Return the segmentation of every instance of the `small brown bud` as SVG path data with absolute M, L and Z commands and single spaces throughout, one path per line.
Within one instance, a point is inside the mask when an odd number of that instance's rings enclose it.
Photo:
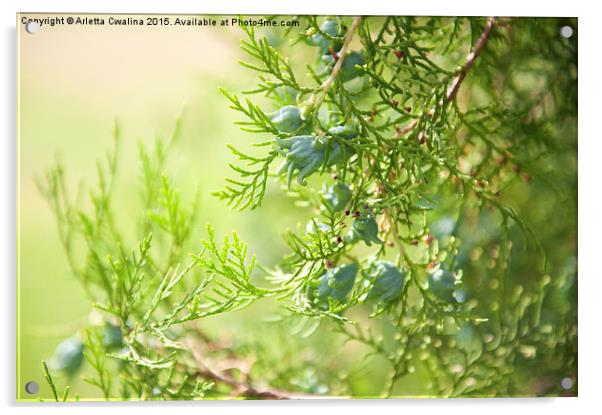
M 373 122 L 375 120 L 377 113 L 375 110 L 373 110 L 370 115 L 368 119 L 369 122 Z
M 432 235 L 431 234 L 427 234 L 423 236 L 423 240 L 427 243 L 426 244 L 430 246 L 432 243 L 434 239 Z

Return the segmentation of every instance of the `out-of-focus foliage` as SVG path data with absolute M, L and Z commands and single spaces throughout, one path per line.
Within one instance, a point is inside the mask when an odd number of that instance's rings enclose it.
M 101 389 L 106 399 L 190 399 L 219 397 L 282 398 L 319 394 L 363 396 L 525 396 L 562 394 L 561 379 L 577 379 L 576 250 L 577 40 L 560 37 L 559 28 L 575 20 L 518 18 L 300 17 L 301 27 L 261 34 L 248 27 L 241 45 L 248 57 L 242 64 L 259 75 L 257 84 L 249 85 L 248 100 L 223 89 L 233 110 L 240 112 L 242 129 L 257 136 L 258 151 L 248 152 L 229 146 L 238 160 L 233 175 L 216 195 L 235 209 L 260 209 L 270 203 L 267 187 L 278 186 L 291 197 L 290 208 L 303 207 L 307 223 L 290 225 L 283 242 L 290 251 L 280 263 L 258 266 L 236 233 L 218 243 L 210 226 L 204 239 L 190 233 L 200 207 L 184 207 L 172 181 L 164 175 L 164 158 L 177 147 L 178 125 L 170 143 L 140 148 L 143 188 L 138 247 L 126 247 L 113 218 L 120 213 L 111 195 L 118 163 L 117 149 L 99 167 L 99 184 L 91 193 L 91 210 L 66 195 L 62 166 L 50 169 L 40 187 L 52 207 L 73 274 L 80 279 L 97 310 L 97 322 L 69 340 L 83 347 L 59 348 L 53 361 L 72 360 L 54 368 L 73 374 L 83 355 L 96 374 L 89 381 Z M 205 319 L 221 318 L 251 305 L 262 304 L 271 323 L 252 322 L 254 333 L 232 339 L 212 338 L 201 329 Z M 84 255 L 71 249 L 78 239 L 87 247 Z

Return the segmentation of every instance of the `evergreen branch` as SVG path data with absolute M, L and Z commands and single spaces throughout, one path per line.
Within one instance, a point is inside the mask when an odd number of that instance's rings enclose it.
M 272 399 L 277 400 L 298 399 L 311 396 L 298 395 L 290 392 L 268 387 L 262 388 L 255 387 L 248 378 L 242 381 L 237 380 L 229 374 L 212 369 L 204 362 L 204 358 L 197 345 L 190 339 L 185 343 L 187 348 L 190 352 L 196 364 L 196 374 L 205 379 L 209 379 L 214 382 L 223 384 L 233 389 L 235 396 L 241 396 L 256 399 Z
M 462 66 L 459 72 L 454 79 L 446 95 L 446 101 L 449 102 L 454 100 L 465 77 L 484 48 L 491 34 L 497 19 L 494 17 L 490 17 L 487 21 L 485 28 L 478 40 L 473 50 L 469 54 L 466 60 Z
M 89 329 L 85 331 L 85 343 L 86 349 L 84 352 L 84 356 L 95 372 L 97 377 L 84 379 L 87 382 L 101 389 L 103 395 L 106 400 L 110 399 L 111 391 L 111 374 L 106 364 L 106 360 L 105 351 L 103 347 L 103 337 L 97 330 Z
M 288 60 L 282 56 L 271 46 L 266 38 L 258 39 L 255 36 L 255 31 L 253 27 L 249 26 L 243 26 L 243 29 L 247 35 L 248 39 L 241 41 L 241 48 L 249 55 L 259 61 L 262 66 L 260 66 L 242 61 L 239 62 L 242 66 L 255 71 L 272 75 L 280 82 L 277 84 L 272 84 L 266 82 L 261 90 L 271 90 L 277 86 L 286 86 L 297 89 L 300 89 L 291 66 Z
M 56 402 L 59 402 L 59 399 L 57 389 L 53 379 L 50 373 L 47 365 L 45 361 L 42 361 L 42 364 L 45 378 L 51 390 L 52 394 L 53 397 Z
M 253 210 L 261 206 L 266 191 L 270 166 L 279 153 L 274 150 L 270 151 L 266 157 L 254 157 L 243 153 L 236 149 L 232 146 L 228 146 L 232 153 L 237 156 L 239 160 L 245 162 L 248 167 L 259 166 L 255 169 L 247 169 L 230 163 L 231 169 L 238 173 L 242 178 L 248 180 L 244 181 L 227 178 L 228 185 L 222 190 L 213 192 L 212 194 L 222 200 L 234 209 L 241 211 L 247 208 Z
M 52 396 L 55 402 L 66 402 L 69 397 L 70 389 L 69 385 L 66 386 L 60 398 L 58 392 L 56 385 L 52 376 L 45 361 L 42 361 L 42 366 L 44 374 L 45 379 L 51 390 Z M 74 399 L 79 400 L 77 393 Z
M 490 37 L 496 21 L 496 17 L 490 17 L 487 21 L 486 26 L 476 43 L 474 48 L 469 54 L 457 74 L 452 81 L 444 99 L 439 100 L 437 106 L 428 111 L 428 117 L 432 119 L 440 109 L 455 99 L 462 83 L 478 57 L 481 53 Z M 412 121 L 406 126 L 396 131 L 396 137 L 402 137 L 413 131 L 422 119 L 418 118 Z M 418 135 L 425 134 L 421 130 Z M 420 136 L 418 140 L 422 140 Z
M 95 319 L 114 324 L 121 336 L 118 348 L 108 351 L 98 330 L 102 325 L 86 329 L 83 354 L 95 374 L 87 381 L 99 387 L 106 399 L 116 393 L 110 380 L 119 379 L 119 396 L 124 399 L 197 399 L 207 397 L 286 398 L 353 392 L 352 379 L 347 385 L 339 370 L 349 373 L 336 359 L 320 353 L 311 358 L 316 380 L 298 380 L 307 376 L 301 344 L 288 349 L 276 343 L 284 335 L 287 348 L 300 333 L 314 332 L 323 322 L 333 325 L 344 338 L 322 329 L 313 341 L 357 341 L 370 349 L 363 356 L 377 355 L 390 364 L 383 389 L 373 392 L 386 398 L 401 393 L 417 367 L 433 379 L 423 392 L 436 397 L 515 394 L 518 362 L 531 359 L 553 376 L 574 376 L 575 316 L 569 298 L 576 277 L 567 223 L 544 224 L 547 243 L 555 243 L 549 271 L 544 243 L 539 241 L 541 227 L 550 210 L 521 200 L 522 190 L 514 185 L 528 186 L 531 172 L 537 180 L 561 164 L 555 186 L 571 195 L 575 151 L 567 135 L 574 132 L 576 99 L 561 100 L 575 84 L 572 71 L 564 69 L 576 52 L 569 41 L 558 42 L 556 27 L 542 25 L 549 48 L 534 49 L 531 24 L 513 20 L 513 29 L 501 33 L 494 29 L 502 25 L 493 17 L 484 19 L 430 17 L 304 17 L 310 28 L 299 32 L 297 46 L 315 48 L 316 64 L 308 65 L 311 88 L 300 86 L 285 53 L 247 27 L 242 47 L 250 58 L 243 66 L 260 75 L 251 93 L 261 92 L 280 108 L 269 115 L 251 99 L 243 99 L 222 89 L 232 108 L 245 119 L 236 123 L 244 131 L 268 135 L 253 146 L 272 148 L 259 155 L 244 153 L 229 146 L 238 163 L 231 165 L 235 178 L 227 178 L 225 189 L 215 194 L 236 209 L 260 207 L 267 187 L 272 162 L 281 155 L 289 173 L 317 173 L 304 185 L 287 193 L 306 216 L 295 231 L 288 231 L 283 238 L 289 252 L 270 268 L 256 266 L 274 286 L 268 289 L 255 285 L 256 259 L 235 232 L 217 242 L 213 228 L 187 263 L 182 256 L 191 250 L 191 237 L 197 204 L 185 210 L 172 181 L 164 174 L 165 148 L 158 142 L 154 152 L 140 147 L 143 192 L 138 249 L 128 250 L 113 217 L 116 207 L 111 195 L 117 165 L 115 154 L 99 166 L 97 190 L 91 193 L 92 212 L 80 210 L 78 198 L 68 199 L 61 165 L 47 175 L 45 186 L 40 186 L 59 222 L 59 235 L 75 275 L 81 279 L 94 301 L 104 300 Z M 267 335 L 237 336 L 234 342 L 214 341 L 199 329 L 211 315 L 219 318 L 270 296 L 277 300 L 285 314 L 282 327 L 267 326 Z M 558 201 L 548 194 L 550 187 L 543 179 L 527 191 L 535 199 Z M 462 112 L 457 101 L 461 86 L 466 87 L 467 104 L 489 102 Z M 542 270 L 533 268 L 531 239 L 543 253 Z M 519 71 L 538 80 L 515 83 L 510 69 L 521 63 Z M 67 399 L 69 388 L 59 395 L 46 366 L 43 365 L 55 400 Z M 81 238 L 85 245 L 85 259 L 76 257 L 75 240 Z M 349 53 L 354 36 L 359 36 L 361 50 Z M 494 43 L 493 38 L 512 41 L 512 49 Z M 106 355 L 120 360 L 118 365 L 106 365 Z M 466 77 L 474 76 L 474 88 L 467 87 Z M 529 278 L 529 272 L 545 273 L 543 277 Z
M 312 95 L 308 101 L 308 106 L 312 108 L 319 108 L 320 106 L 337 77 L 341 69 L 346 57 L 347 51 L 352 40 L 356 30 L 362 21 L 362 16 L 355 16 L 351 25 L 345 36 L 343 45 L 338 53 L 336 62 L 328 78 L 320 85 L 318 97 L 317 94 Z

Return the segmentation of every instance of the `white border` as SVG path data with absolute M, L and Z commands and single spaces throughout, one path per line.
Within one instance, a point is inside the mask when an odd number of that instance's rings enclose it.
M 516 15 L 527 16 L 576 16 L 583 7 L 580 1 L 564 1 L 550 0 L 545 2 L 545 6 L 529 5 L 523 0 L 506 0 L 502 2 L 483 2 L 460 0 L 449 1 L 437 0 L 410 1 L 372 0 L 361 2 L 354 2 L 347 0 L 304 0 L 300 1 L 256 0 L 252 1 L 246 0 L 213 1 L 183 0 L 164 1 L 150 0 L 140 3 L 115 0 L 82 2 L 75 0 L 57 0 L 50 2 L 43 0 L 22 0 L 14 3 L 18 4 L 18 11 L 41 12 L 52 11 L 65 12 L 181 13 L 220 14 L 359 14 L 383 15 L 394 14 L 417 15 L 497 15 L 512 16 Z
M 424 0 L 420 1 L 368 0 L 357 4 L 347 0 L 302 0 L 294 1 L 262 0 L 198 1 L 174 0 L 134 2 L 127 3 L 122 0 L 107 0 L 92 2 L 69 0 L 41 0 L 21 1 L 5 0 L 0 3 L 2 10 L 2 92 L 2 126 L 4 133 L 1 150 L 2 196 L 0 206 L 0 229 L 4 231 L 0 251 L 0 263 L 4 267 L 1 306 L 4 322 L 0 345 L 1 352 L 0 403 L 6 413 L 69 413 L 82 410 L 94 414 L 105 414 L 109 410 L 115 414 L 128 413 L 163 414 L 175 407 L 178 414 L 231 411 L 249 413 L 282 412 L 303 414 L 317 410 L 363 413 L 370 411 L 388 412 L 464 414 L 470 413 L 507 414 L 511 411 L 533 411 L 555 414 L 600 412 L 594 409 L 599 402 L 602 369 L 599 358 L 601 344 L 600 301 L 602 290 L 599 260 L 602 229 L 600 218 L 601 162 L 600 113 L 601 107 L 598 97 L 602 97 L 599 75 L 602 65 L 600 57 L 600 18 L 592 1 L 560 1 L 530 2 L 523 0 L 506 0 L 500 3 L 459 0 Z M 98 12 L 254 14 L 363 14 L 573 16 L 579 17 L 579 244 L 580 287 L 579 292 L 579 398 L 551 399 L 413 400 L 393 401 L 318 401 L 289 403 L 275 402 L 220 402 L 145 404 L 83 404 L 39 407 L 15 404 L 15 365 L 15 165 L 15 15 L 16 11 L 45 12 Z

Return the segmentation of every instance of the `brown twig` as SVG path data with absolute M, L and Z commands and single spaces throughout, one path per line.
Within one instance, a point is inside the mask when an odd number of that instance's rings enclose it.
M 351 25 L 345 36 L 343 44 L 340 50 L 336 53 L 337 59 L 335 64 L 329 76 L 321 85 L 319 90 L 320 96 L 312 95 L 308 102 L 311 107 L 317 108 L 323 100 L 340 72 L 342 65 L 346 57 L 346 54 L 354 34 L 362 20 L 362 16 L 355 16 Z
M 464 63 L 456 76 L 453 80 L 451 85 L 446 94 L 445 100 L 442 99 L 438 102 L 437 107 L 442 107 L 455 99 L 462 83 L 476 60 L 484 48 L 491 34 L 496 21 L 496 17 L 490 17 L 487 21 L 485 29 L 477 41 L 473 50 L 468 55 Z M 414 129 L 418 123 L 420 119 L 414 119 L 405 127 L 397 131 L 396 136 L 398 138 L 403 137 Z M 431 118 L 436 111 L 436 107 L 427 112 Z
M 347 50 L 352 39 L 355 31 L 361 22 L 363 17 L 357 15 L 353 20 L 352 24 L 345 36 L 344 42 L 341 49 L 337 54 L 338 58 L 334 67 L 329 77 L 325 80 L 321 86 L 322 91 L 326 93 L 336 78 L 340 70 L 345 59 Z
M 203 378 L 211 380 L 216 383 L 226 385 L 231 388 L 236 396 L 242 396 L 257 399 L 271 399 L 275 400 L 296 399 L 307 397 L 307 396 L 292 393 L 269 387 L 262 388 L 258 388 L 252 385 L 247 370 L 244 374 L 244 380 L 241 381 L 236 379 L 225 371 L 219 371 L 209 367 L 206 363 L 198 343 L 189 337 L 184 343 L 191 354 L 196 366 L 196 371 L 197 375 Z
M 490 17 L 487 21 L 485 29 L 479 38 L 473 50 L 468 55 L 466 60 L 453 80 L 451 85 L 446 94 L 445 101 L 442 99 L 438 102 L 437 106 L 428 112 L 428 116 L 432 118 L 438 107 L 442 107 L 455 99 L 462 83 L 477 58 L 481 53 L 485 46 L 490 36 L 496 21 L 496 17 Z M 399 238 L 394 220 L 389 211 L 385 208 L 384 213 L 385 219 L 388 223 L 393 235 L 394 240 L 398 243 L 401 255 L 408 261 L 403 244 Z M 419 119 L 415 119 L 403 128 L 398 130 L 396 134 L 396 138 L 402 137 L 412 131 L 418 125 Z M 424 133 L 422 130 L 419 135 Z
M 477 42 L 473 51 L 470 52 L 466 60 L 448 91 L 446 97 L 446 101 L 449 102 L 453 100 L 456 96 L 460 87 L 468 72 L 473 65 L 475 61 L 482 51 L 490 36 L 496 21 L 496 17 L 490 17 L 487 22 L 484 30 Z

